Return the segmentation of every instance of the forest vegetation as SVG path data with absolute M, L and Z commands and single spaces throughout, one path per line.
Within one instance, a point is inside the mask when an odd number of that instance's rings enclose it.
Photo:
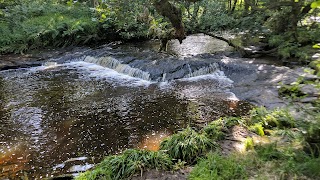
M 320 37 L 319 18 L 319 1 L 311 0 L 231 0 L 178 0 L 174 1 L 164 0 L 141 0 L 137 1 L 129 0 L 106 0 L 102 1 L 94 0 L 89 1 L 83 0 L 74 1 L 58 0 L 1 0 L 0 5 L 0 53 L 24 53 L 37 48 L 63 47 L 73 45 L 94 45 L 116 40 L 128 41 L 133 40 L 160 39 L 162 44 L 159 50 L 166 50 L 165 46 L 169 39 L 178 39 L 181 43 L 187 34 L 204 33 L 225 41 L 236 49 L 242 56 L 247 57 L 266 55 L 274 56 L 282 60 L 294 58 L 301 61 L 310 61 L 311 57 L 316 50 L 313 48 L 319 48 Z M 223 37 L 226 33 L 229 37 Z

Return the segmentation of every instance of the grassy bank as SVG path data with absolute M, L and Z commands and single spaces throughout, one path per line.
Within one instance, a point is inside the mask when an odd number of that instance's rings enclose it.
M 123 154 L 106 157 L 104 161 L 91 170 L 81 174 L 77 179 L 126 179 L 135 174 L 140 174 L 149 169 L 168 170 L 172 171 L 189 166 L 194 166 L 194 167 L 188 178 L 193 179 L 279 179 L 315 179 L 320 177 L 320 172 L 318 169 L 320 162 L 319 154 L 320 140 L 320 115 L 318 111 L 309 119 L 295 119 L 287 110 L 279 109 L 269 111 L 264 108 L 256 108 L 251 111 L 249 115 L 244 117 L 237 117 L 221 118 L 212 122 L 198 131 L 188 128 L 169 137 L 162 142 L 160 146 L 160 150 L 156 152 L 145 150 L 125 150 Z M 224 150 L 218 145 L 229 137 L 230 139 L 231 129 L 236 126 L 241 126 L 250 131 L 249 136 L 242 142 L 246 150 L 242 152 L 234 152 L 233 154 L 225 155 Z M 268 140 L 262 141 L 258 139 L 266 139 Z
M 0 54 L 11 53 L 24 53 L 34 49 L 50 48 L 71 46 L 88 45 L 94 45 L 108 42 L 118 40 L 142 39 L 147 37 L 149 27 L 137 20 L 138 11 L 143 7 L 141 3 L 136 2 L 131 4 L 134 6 L 133 13 L 123 16 L 126 9 L 104 5 L 94 8 L 90 8 L 86 3 L 76 3 L 71 1 L 67 3 L 62 3 L 52 0 L 39 0 L 35 1 L 25 0 L 10 4 L 5 4 L 5 8 L 0 10 Z

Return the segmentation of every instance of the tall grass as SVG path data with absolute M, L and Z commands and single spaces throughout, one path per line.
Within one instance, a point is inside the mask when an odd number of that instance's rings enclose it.
M 248 173 L 246 172 L 245 165 L 239 161 L 239 159 L 234 156 L 231 156 L 227 157 L 223 156 L 218 153 L 209 153 L 205 158 L 201 159 L 201 160 L 194 168 L 189 177 L 190 180 L 222 180 L 243 179 L 247 179 L 248 177 Z
M 194 164 L 198 158 L 206 154 L 209 150 L 217 148 L 217 144 L 206 136 L 204 133 L 198 133 L 189 127 L 184 130 L 167 138 L 160 144 L 160 148 L 161 150 L 165 150 L 169 155 L 171 157 L 178 161 L 179 160 L 187 162 L 189 164 Z
M 109 156 L 105 158 L 105 160 L 100 163 L 94 170 L 85 172 L 75 179 L 80 180 L 87 180 L 106 179 L 110 179 L 115 180 L 129 178 L 134 174 L 139 172 L 141 173 L 147 169 L 156 169 L 167 170 L 171 169 L 173 164 L 171 158 L 167 154 L 162 151 L 155 152 L 146 150 L 141 150 L 131 149 L 125 151 L 120 155 Z

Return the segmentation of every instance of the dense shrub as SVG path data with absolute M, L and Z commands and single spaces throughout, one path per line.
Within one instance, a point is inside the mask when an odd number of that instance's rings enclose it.
M 284 128 L 291 128 L 295 126 L 295 120 L 292 116 L 287 110 L 283 109 L 276 109 L 272 111 L 269 111 L 264 108 L 265 107 L 259 107 L 261 108 L 256 108 L 252 110 L 251 110 L 249 119 L 247 123 L 249 125 L 256 125 L 254 124 L 259 123 L 265 128 L 272 128 L 276 127 L 281 129 Z
M 93 44 L 100 41 L 109 40 L 117 40 L 117 38 L 126 40 L 134 38 L 137 39 L 142 38 L 146 38 L 148 34 L 149 24 L 144 22 L 138 22 L 139 11 L 144 8 L 143 3 L 139 1 L 128 4 L 109 6 L 103 3 L 100 7 L 90 8 L 86 4 L 68 2 L 68 4 L 55 3 L 52 1 L 26 1 L 8 6 L 0 14 L 0 53 L 22 53 L 32 49 L 47 47 L 58 47 L 74 45 L 80 45 Z
M 201 134 L 193 130 L 190 127 L 178 133 L 171 136 L 166 139 L 161 143 L 160 148 L 161 150 L 165 150 L 169 155 L 171 157 L 175 159 L 175 160 L 179 160 L 187 162 L 188 164 L 192 164 L 196 162 L 197 158 L 198 158 L 206 154 L 209 150 L 214 149 L 217 147 L 217 146 L 214 141 L 208 138 L 205 134 L 201 133 Z
M 242 122 L 241 118 L 237 117 L 223 117 L 225 118 L 221 118 L 210 123 L 206 126 L 203 129 L 203 130 L 206 134 L 207 137 L 215 141 L 224 139 L 225 135 L 228 131 L 228 129 L 235 125 L 238 125 L 242 123 Z

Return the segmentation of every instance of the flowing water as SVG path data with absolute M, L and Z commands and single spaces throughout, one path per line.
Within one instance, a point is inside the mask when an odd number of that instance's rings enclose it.
M 33 179 L 37 179 L 65 174 L 75 174 L 90 168 L 101 160 L 104 156 L 119 153 L 128 148 L 142 148 L 157 150 L 160 142 L 163 138 L 188 126 L 200 126 L 222 116 L 229 115 L 239 115 L 247 113 L 251 106 L 249 103 L 239 100 L 231 90 L 234 85 L 234 81 L 230 79 L 232 69 L 225 68 L 220 56 L 188 56 L 161 54 L 157 53 L 150 48 L 140 47 L 129 45 L 108 46 L 91 51 L 87 54 L 64 56 L 57 59 L 51 59 L 44 62 L 43 66 L 0 71 L 0 179 L 12 178 L 25 176 Z M 181 55 L 186 55 L 185 50 Z M 191 40 L 196 41 L 197 37 Z

